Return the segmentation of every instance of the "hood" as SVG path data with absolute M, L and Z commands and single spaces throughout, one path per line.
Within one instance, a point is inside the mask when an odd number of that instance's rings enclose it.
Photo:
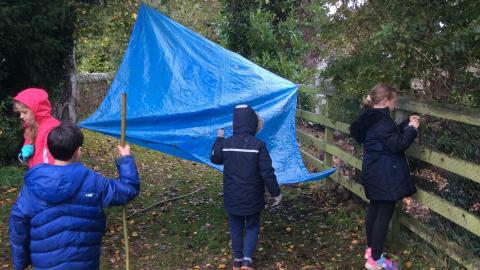
M 50 203 L 59 203 L 67 200 L 75 194 L 81 185 L 88 172 L 81 163 L 78 162 L 63 166 L 45 164 L 37 165 L 28 171 L 25 177 L 26 186 L 37 196 L 41 199 Z
M 48 94 L 45 90 L 37 88 L 29 88 L 24 90 L 23 90 L 14 97 L 14 100 L 18 101 L 26 105 L 34 114 L 36 121 L 40 122 L 44 119 L 51 117 L 51 104 L 48 98 Z
M 247 105 L 237 105 L 234 111 L 233 122 L 233 130 L 234 134 L 239 134 L 246 133 L 251 135 L 255 135 L 257 131 L 258 122 L 258 118 L 254 110 Z
M 360 144 L 361 144 L 365 141 L 367 132 L 370 127 L 377 123 L 381 119 L 386 117 L 390 117 L 390 111 L 388 107 L 380 109 L 368 108 L 363 111 L 357 120 L 353 122 L 350 126 L 350 132 L 353 138 Z

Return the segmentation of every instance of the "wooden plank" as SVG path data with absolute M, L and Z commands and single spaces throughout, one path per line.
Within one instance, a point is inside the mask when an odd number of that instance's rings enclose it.
M 417 144 L 413 144 L 406 152 L 407 154 L 412 157 L 426 162 L 469 179 L 475 182 L 480 183 L 480 165 L 470 162 L 465 161 L 457 158 L 451 157 L 445 154 L 421 146 Z
M 362 169 L 362 161 L 351 154 L 336 146 L 331 144 L 326 143 L 325 146 L 325 152 L 327 152 L 332 155 L 336 156 L 343 161 L 352 166 L 360 170 Z
M 416 193 L 413 198 L 433 211 L 457 224 L 476 235 L 480 237 L 480 218 L 465 210 L 450 203 L 450 202 L 430 193 L 418 188 Z M 363 162 L 352 155 L 333 145 L 325 143 L 325 151 L 338 157 L 342 160 L 358 169 L 362 169 L 361 163 Z M 314 142 L 319 139 L 312 137 L 308 138 Z M 332 179 L 336 180 L 333 176 Z
M 472 108 L 451 104 L 447 104 L 435 102 L 419 102 L 406 97 L 400 97 L 397 103 L 397 108 L 404 110 L 417 113 L 455 121 L 476 126 L 480 126 L 480 109 L 476 108 Z M 316 94 L 320 93 L 320 88 L 316 87 L 312 85 L 299 85 L 299 92 L 310 94 Z
M 312 155 L 302 149 L 300 149 L 300 150 L 302 157 L 305 161 L 306 162 L 310 164 L 319 170 L 324 170 L 326 167 L 321 160 L 320 160 L 316 158 Z
M 436 117 L 455 121 L 476 126 L 480 126 L 480 109 L 476 108 L 471 108 L 452 104 L 448 104 L 433 102 L 420 102 L 404 97 L 398 99 L 397 106 L 398 108 L 404 110 Z M 320 93 L 320 88 L 310 85 L 299 85 L 299 92 L 310 94 L 316 94 Z
M 325 151 L 331 155 L 337 156 L 341 160 L 354 167 L 361 170 L 362 168 L 362 161 L 351 154 L 336 146 L 332 144 L 329 144 L 324 141 L 309 134 L 301 130 L 297 130 L 297 134 L 299 138 L 303 139 L 307 143 L 314 146 L 319 150 Z
M 477 216 L 461 208 L 454 205 L 448 201 L 437 196 L 427 192 L 417 187 L 417 193 L 411 197 L 415 199 L 415 200 L 442 216 L 462 227 L 469 231 L 475 235 L 480 237 L 480 218 Z
M 421 146 L 417 144 L 414 144 L 405 152 L 410 156 L 444 169 L 469 179 L 480 184 L 480 165 L 450 156 L 446 154 Z M 301 110 L 297 110 L 297 116 L 308 121 L 330 127 L 345 133 L 349 134 L 348 124 L 340 122 L 334 122 L 323 116 L 313 113 Z
M 414 195 L 413 198 L 433 211 L 446 218 L 454 222 L 458 225 L 478 236 L 480 236 L 480 218 L 461 208 L 456 206 L 445 200 L 437 196 L 418 188 L 417 194 Z M 365 195 L 363 186 L 349 179 L 337 172 L 331 175 L 331 179 L 340 184 L 344 187 L 364 200 L 368 201 Z M 302 150 L 301 150 L 307 162 L 311 164 L 320 170 L 327 168 L 324 163 L 312 156 Z M 471 265 L 470 267 L 478 266 L 478 261 L 476 265 L 469 263 L 471 262 L 463 263 L 468 260 L 458 255 L 463 253 L 459 253 L 455 254 L 455 252 L 450 253 L 448 249 L 444 249 L 449 256 L 463 264 L 469 269 L 478 269 L 476 268 L 469 268 L 466 266 Z M 326 152 L 332 145 L 325 144 Z M 312 136 L 309 137 L 313 142 L 318 139 Z M 302 136 L 310 136 L 304 133 Z M 418 235 L 426 240 L 422 235 Z M 416 233 L 419 231 L 413 231 Z
M 334 129 L 327 127 L 325 127 L 325 141 L 326 145 L 329 143 L 333 144 L 334 140 Z M 324 165 L 328 167 L 333 167 L 333 157 L 329 152 L 325 151 L 324 154 Z M 332 189 L 336 187 L 335 186 L 332 182 L 333 177 L 329 177 L 325 183 L 325 185 L 329 186 L 331 190 Z
M 326 127 L 325 130 L 325 146 L 329 145 L 329 144 L 331 145 L 335 142 L 333 141 L 334 137 L 334 131 L 332 128 Z M 331 167 L 333 163 L 332 155 L 329 151 L 325 151 L 324 158 L 324 162 L 326 166 L 330 166 Z
M 325 143 L 324 141 L 309 134 L 303 131 L 299 130 L 297 130 L 296 135 L 297 133 L 297 138 L 302 141 L 303 144 L 308 145 L 312 145 L 316 147 L 316 149 L 321 150 L 321 151 L 325 150 Z
M 334 129 L 330 127 L 325 127 L 325 135 L 324 140 L 327 146 L 329 144 L 334 144 Z M 325 151 L 324 154 L 324 165 L 328 167 L 333 167 L 333 157 L 329 152 Z M 332 105 L 332 96 L 327 96 L 325 110 L 327 118 L 329 115 L 329 111 Z M 327 180 L 326 185 L 331 186 L 329 187 L 334 188 L 335 186 L 332 182 L 332 180 L 330 180 L 334 177 L 329 177 Z
M 400 253 L 402 248 L 405 243 L 404 239 L 402 238 L 401 229 L 401 224 L 399 220 L 402 213 L 402 203 L 397 203 L 395 206 L 395 210 L 392 216 L 389 226 L 389 231 L 387 235 L 387 240 L 393 251 L 397 253 Z
M 432 116 L 444 119 L 453 120 L 459 122 L 476 126 L 480 126 L 480 109 L 476 108 L 470 108 L 456 105 L 440 103 L 430 102 L 419 102 L 411 100 L 407 98 L 399 98 L 396 106 L 400 109 L 418 113 Z
M 349 134 L 349 124 L 344 123 L 339 121 L 333 121 L 322 115 L 317 114 L 310 112 L 298 109 L 297 108 L 296 116 L 297 118 L 301 118 L 308 121 L 318 124 L 325 125 L 323 126 L 329 127 L 347 134 Z
M 308 94 L 319 94 L 320 92 L 320 88 L 316 87 L 312 85 L 299 85 L 298 90 L 300 92 Z
M 403 215 L 400 219 L 400 223 L 414 233 L 420 237 L 425 241 L 430 244 L 434 247 L 443 252 L 469 270 L 480 269 L 480 260 L 466 249 L 462 247 L 457 244 L 447 240 L 443 237 L 441 237 L 437 234 L 433 233 L 430 228 L 428 228 L 424 225 L 418 221 L 412 218 Z
M 359 184 L 354 181 L 349 179 L 342 175 L 337 171 L 338 172 L 336 172 L 330 176 L 330 178 L 344 187 L 361 198 L 366 201 L 368 201 L 368 199 L 366 198 L 363 186 Z M 303 156 L 306 162 L 312 165 L 316 168 L 320 170 L 323 170 L 329 168 L 321 161 L 317 159 L 303 150 L 301 149 L 302 156 Z
M 346 177 L 342 175 L 341 175 L 339 171 L 336 171 L 335 173 L 331 175 L 331 177 L 334 181 L 338 183 L 365 201 L 369 201 L 366 197 L 365 193 L 364 188 L 361 184 L 356 183 L 355 181 L 351 180 Z
M 413 198 L 433 211 L 456 223 L 458 225 L 468 230 L 474 234 L 480 237 L 480 218 L 466 211 L 435 195 L 429 193 L 421 189 L 418 189 L 417 194 L 414 195 Z M 368 201 L 365 195 L 363 186 L 349 179 L 337 172 L 331 175 L 331 177 L 334 181 L 340 184 L 364 200 Z M 302 150 L 301 151 L 307 162 L 311 164 L 320 170 L 327 168 L 324 163 Z M 465 259 L 457 256 L 456 258 L 452 257 L 456 260 L 465 260 Z M 474 270 L 478 268 L 470 268 Z M 422 235 L 418 235 L 423 238 Z

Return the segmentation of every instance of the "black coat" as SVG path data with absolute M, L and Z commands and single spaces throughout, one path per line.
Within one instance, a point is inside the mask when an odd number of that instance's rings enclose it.
M 234 130 L 234 135 L 226 139 L 218 137 L 215 142 L 212 149 L 211 158 L 212 163 L 224 166 L 223 191 L 224 189 L 224 205 L 227 212 L 236 215 L 250 215 L 260 212 L 265 206 L 264 194 L 266 186 L 271 196 L 275 197 L 280 195 L 280 190 L 275 174 L 271 159 L 265 143 L 255 137 L 258 119 L 254 111 L 249 107 L 244 107 L 238 108 L 238 105 L 234 112 L 233 126 Z
M 352 135 L 358 143 L 363 144 L 364 152 L 362 172 L 362 180 L 366 195 L 368 199 L 376 201 L 396 201 L 412 195 L 417 191 L 411 179 L 410 170 L 405 153 L 406 149 L 413 143 L 417 135 L 417 131 L 413 126 L 408 126 L 409 120 L 406 120 L 398 126 L 390 116 L 390 111 L 387 107 L 383 109 L 365 109 L 358 119 L 350 125 L 350 131 Z

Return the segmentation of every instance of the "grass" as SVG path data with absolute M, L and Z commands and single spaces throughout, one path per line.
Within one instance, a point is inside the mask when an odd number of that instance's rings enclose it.
M 141 177 L 141 194 L 127 206 L 130 214 L 155 202 L 182 195 L 203 187 L 201 191 L 183 199 L 160 205 L 136 216 L 129 220 L 131 269 L 230 269 L 231 253 L 226 215 L 223 209 L 222 186 L 222 177 L 220 173 L 205 166 L 134 146 L 133 150 Z M 336 194 L 319 183 L 283 187 L 284 200 L 281 209 L 269 209 L 263 213 L 260 239 L 255 256 L 258 269 L 363 269 L 364 233 L 364 205 L 356 200 L 342 201 Z M 17 193 L 24 170 L 14 167 L 0 168 L 0 186 L 6 186 L 1 190 L 0 237 L 0 269 L 11 269 L 6 222 L 11 205 Z M 390 255 L 398 259 L 403 268 L 420 269 L 459 269 L 448 261 L 432 259 L 437 253 L 429 246 L 403 231 L 404 249 Z M 84 130 L 86 137 L 82 159 L 88 166 L 112 178 L 116 172 L 114 161 L 116 140 Z M 108 223 L 102 251 L 101 269 L 124 269 L 124 265 L 121 207 L 107 209 Z
M 8 231 L 8 219 L 11 207 L 15 200 L 19 190 L 19 188 L 23 183 L 23 177 L 25 170 L 21 168 L 13 166 L 5 166 L 0 168 L 0 254 L 3 254 L 0 258 L 0 269 L 12 269 L 8 263 L 9 256 Z
M 4 189 L 7 188 L 15 187 L 19 187 L 23 182 L 23 176 L 26 170 L 20 167 L 12 166 L 6 166 L 4 167 L 0 167 L 0 187 Z

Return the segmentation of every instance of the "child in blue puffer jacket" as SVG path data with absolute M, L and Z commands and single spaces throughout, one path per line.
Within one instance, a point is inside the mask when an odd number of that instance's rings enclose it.
M 28 171 L 25 177 L 25 183 L 12 209 L 9 223 L 10 227 L 10 239 L 14 270 L 23 269 L 31 265 L 36 269 L 58 270 L 63 269 L 73 270 L 78 269 L 99 269 L 101 243 L 106 227 L 105 207 L 116 205 L 125 205 L 138 195 L 140 186 L 139 178 L 136 166 L 128 145 L 124 147 L 118 146 L 121 157 L 117 162 L 119 180 L 109 179 L 87 168 L 79 161 L 83 139 L 83 135 L 79 128 L 73 124 L 63 123 L 51 131 L 47 141 L 49 150 L 55 160 L 54 165 L 44 164 L 35 166 Z

